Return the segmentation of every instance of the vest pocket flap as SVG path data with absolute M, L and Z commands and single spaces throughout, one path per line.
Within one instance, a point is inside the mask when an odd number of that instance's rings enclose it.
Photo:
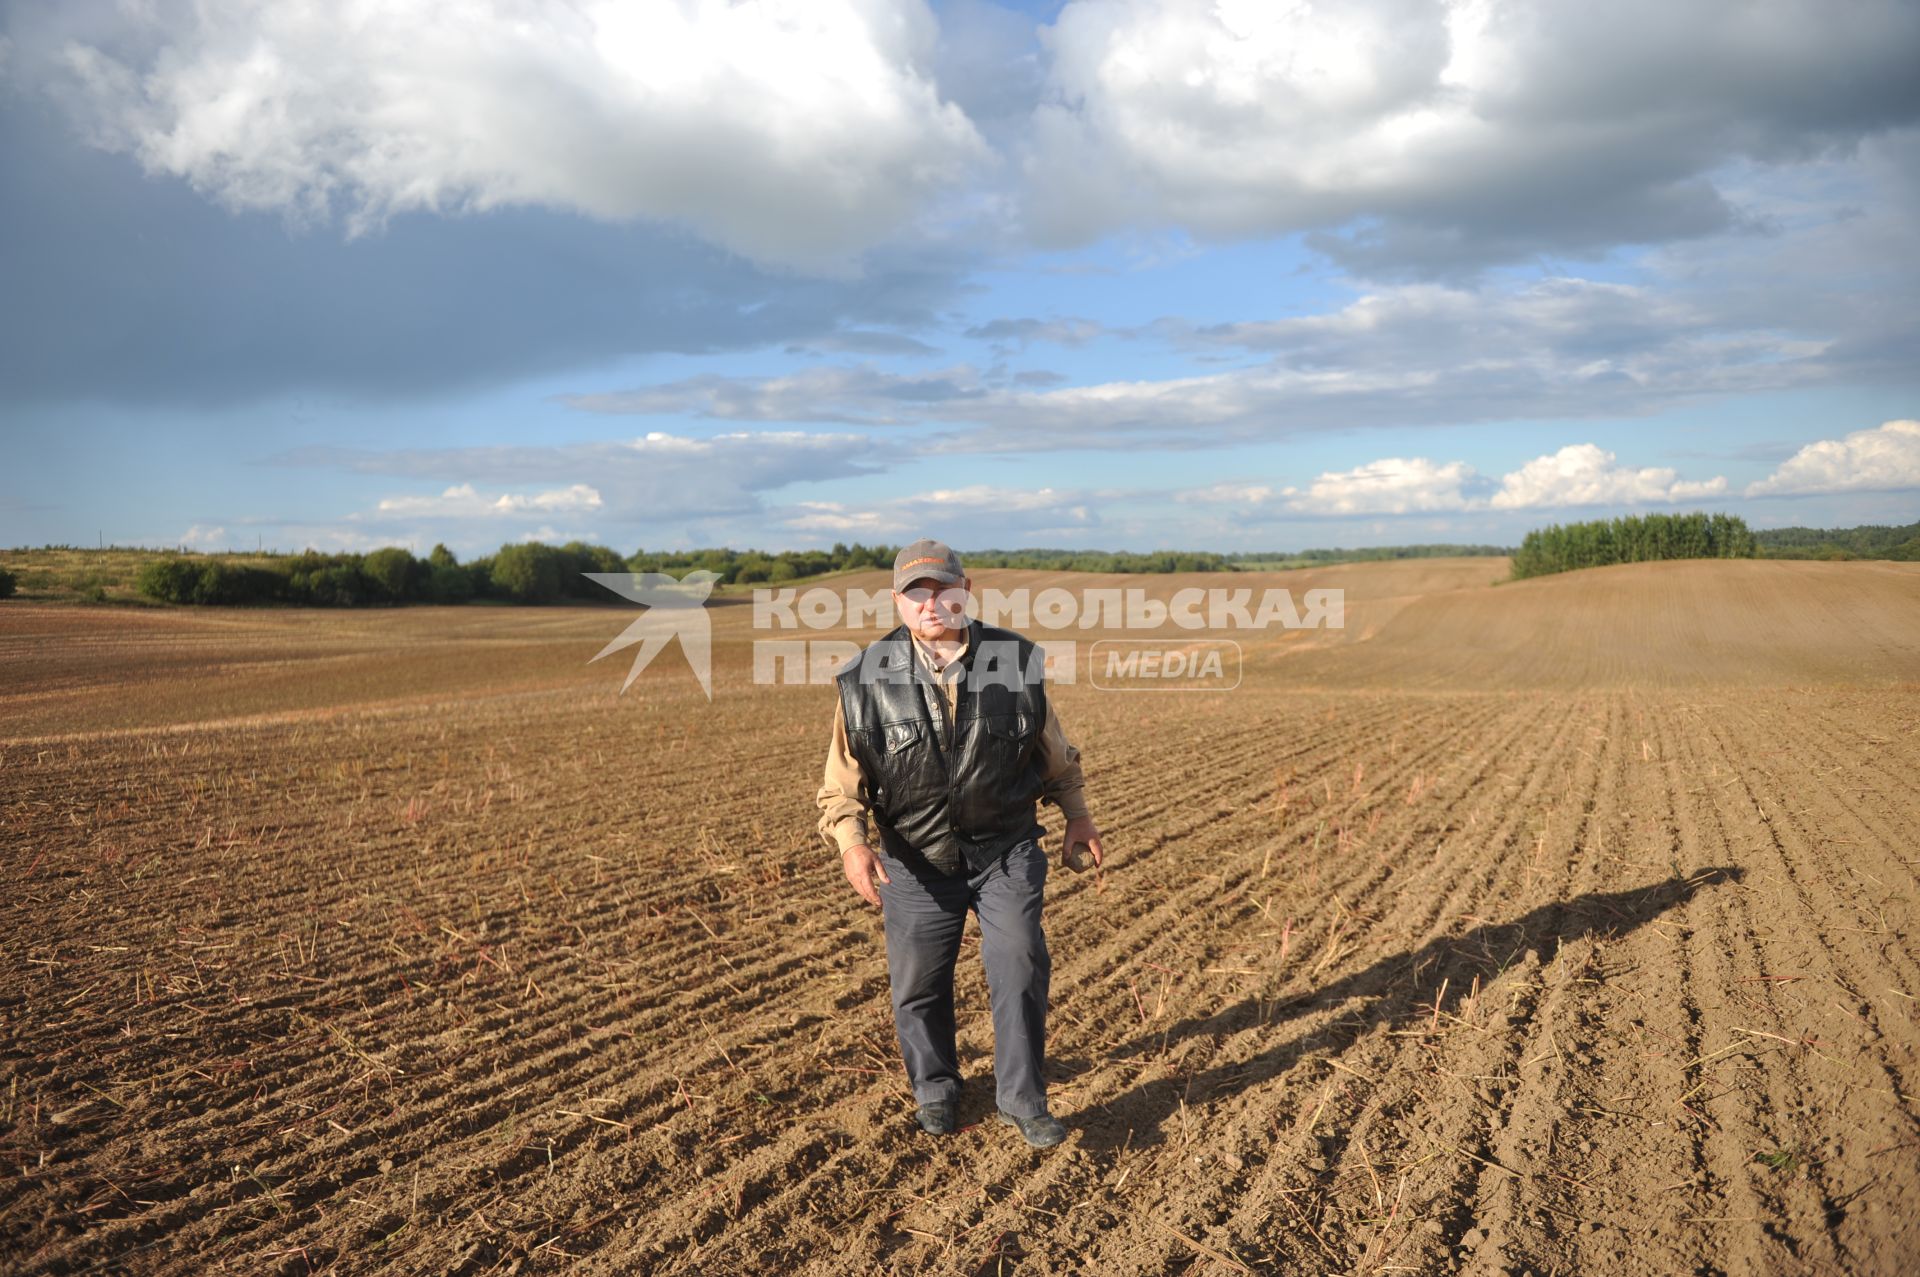
M 1033 716 L 1025 713 L 993 715 L 982 720 L 984 729 L 989 735 L 1010 740 L 1023 740 L 1034 734 L 1035 726 Z
M 898 722 L 883 725 L 881 745 L 885 751 L 891 753 L 909 748 L 921 740 L 923 732 L 922 725 L 914 722 Z

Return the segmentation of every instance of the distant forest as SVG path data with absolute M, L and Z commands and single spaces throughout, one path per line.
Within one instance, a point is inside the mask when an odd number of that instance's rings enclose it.
M 294 605 L 342 607 L 412 603 L 615 601 L 583 572 L 657 572 L 680 576 L 699 568 L 715 573 L 722 584 L 741 587 L 800 581 L 836 572 L 890 568 L 899 546 L 837 543 L 828 549 L 770 552 L 724 548 L 620 553 L 577 540 L 562 546 L 518 542 L 463 563 L 442 544 L 423 559 L 401 546 L 360 553 L 186 553 L 119 547 L 44 547 L 10 552 L 27 557 L 0 568 L 0 599 L 23 590 L 31 597 L 68 597 L 100 601 L 137 595 L 169 603 Z M 1829 529 L 1789 528 L 1754 532 L 1737 516 L 1657 514 L 1550 527 L 1528 533 L 1521 547 L 1451 544 L 1226 553 L 1169 550 L 1142 553 L 1055 548 L 990 549 L 965 552 L 969 569 L 1029 569 L 1110 573 L 1239 572 L 1426 557 L 1512 556 L 1515 578 L 1606 564 L 1678 557 L 1729 557 L 1920 560 L 1920 524 Z
M 1920 561 L 1920 521 L 1903 526 L 1867 525 L 1844 529 L 1818 529 L 1799 527 L 1764 530 L 1754 533 L 1761 557 L 1805 559 L 1849 559 L 1858 558 L 1909 561 Z
M 831 549 L 771 552 L 714 548 L 685 551 L 637 551 L 624 557 L 610 548 L 577 541 L 558 547 L 532 542 L 509 544 L 492 554 L 463 563 L 443 544 L 422 560 L 403 547 L 388 547 L 365 554 L 305 552 L 292 555 L 166 555 L 140 566 L 135 583 L 141 595 L 171 603 L 339 606 L 486 601 L 544 604 L 572 599 L 613 601 L 613 595 L 582 574 L 593 572 L 656 572 L 679 576 L 695 570 L 712 571 L 724 585 L 775 585 L 845 571 L 891 567 L 899 546 L 836 543 Z M 1404 558 L 1507 554 L 1506 547 L 1428 545 L 1355 549 L 1225 554 L 1183 551 L 1137 553 L 1059 549 L 985 550 L 963 555 L 970 570 L 1015 568 L 1120 573 L 1226 572 Z
M 1512 553 L 1511 547 L 1479 545 L 1431 544 L 1425 545 L 1341 549 L 1223 553 L 1179 551 L 1137 553 L 1059 549 L 1034 549 L 969 551 L 963 556 L 968 568 L 1003 568 L 1128 573 L 1157 573 L 1215 571 L 1269 571 L 1295 567 L 1431 557 L 1500 556 Z

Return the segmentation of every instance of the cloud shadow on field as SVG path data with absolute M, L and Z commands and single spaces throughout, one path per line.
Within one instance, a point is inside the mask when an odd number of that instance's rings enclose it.
M 1338 1057 L 1377 1028 L 1433 1014 L 1436 993 L 1446 981 L 1438 1009 L 1457 1014 L 1477 977 L 1482 989 L 1532 949 L 1542 969 L 1553 961 L 1562 943 L 1592 935 L 1617 939 L 1688 901 L 1703 887 L 1741 881 L 1744 869 L 1722 865 L 1628 891 L 1596 892 L 1542 906 L 1509 923 L 1480 925 L 1461 935 L 1436 938 L 1414 951 L 1398 953 L 1304 995 L 1278 1002 L 1254 996 L 1212 1014 L 1180 1020 L 1162 1033 L 1143 1034 L 1114 1052 L 1116 1058 L 1137 1059 L 1197 1037 L 1236 1034 L 1266 1021 L 1279 1029 L 1288 1015 L 1334 1008 L 1358 998 L 1367 1000 L 1357 1010 L 1246 1059 L 1235 1056 L 1202 1069 L 1135 1085 L 1107 1102 L 1064 1117 L 1070 1128 L 1079 1128 L 1084 1146 L 1094 1150 L 1157 1145 L 1181 1106 L 1219 1100 L 1274 1081 L 1309 1056 Z

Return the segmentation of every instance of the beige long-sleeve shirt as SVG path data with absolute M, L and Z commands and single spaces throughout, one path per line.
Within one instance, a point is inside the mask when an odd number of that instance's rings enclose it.
M 836 696 L 833 730 L 817 801 L 822 813 L 818 826 L 822 837 L 842 851 L 869 841 L 867 791 L 862 771 L 849 746 L 842 709 Z M 1052 700 L 1048 698 L 1046 717 L 1035 749 L 1043 783 L 1041 801 L 1055 803 L 1069 821 L 1088 816 L 1079 750 L 1067 740 Z M 943 660 L 915 634 L 912 638 L 915 655 L 942 691 L 949 726 L 955 711 L 964 647 Z M 969 626 L 967 642 L 971 643 L 973 630 Z

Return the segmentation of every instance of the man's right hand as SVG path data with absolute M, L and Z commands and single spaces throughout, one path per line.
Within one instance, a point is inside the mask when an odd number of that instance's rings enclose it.
M 852 845 L 843 852 L 843 872 L 856 892 L 876 909 L 883 906 L 874 882 L 892 884 L 885 869 L 866 843 Z

